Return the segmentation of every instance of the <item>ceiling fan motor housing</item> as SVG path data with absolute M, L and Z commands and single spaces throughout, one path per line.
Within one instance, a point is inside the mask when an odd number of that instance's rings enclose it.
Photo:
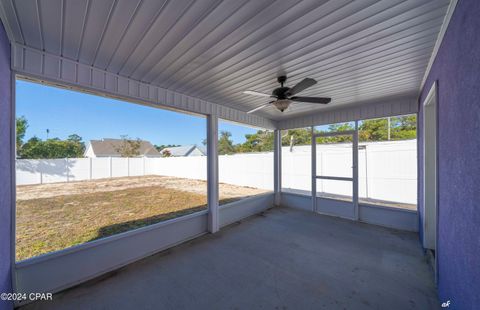
M 284 75 L 280 76 L 278 76 L 277 79 L 277 81 L 281 84 L 285 83 L 287 79 L 288 78 Z
M 280 87 L 273 90 L 272 95 L 273 96 L 279 99 L 285 99 L 287 98 L 286 94 L 290 88 L 288 87 Z

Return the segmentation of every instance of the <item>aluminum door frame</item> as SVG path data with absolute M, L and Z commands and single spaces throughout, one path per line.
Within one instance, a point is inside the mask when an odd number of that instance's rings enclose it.
M 317 179 L 321 179 L 343 181 L 348 181 L 352 182 L 352 197 L 353 211 L 352 219 L 357 220 L 359 219 L 358 204 L 358 121 L 355 121 L 355 130 L 337 132 L 321 133 L 314 133 L 314 127 L 312 127 L 312 138 L 311 142 L 312 146 L 311 151 L 312 156 L 311 161 L 312 191 L 312 211 L 315 212 L 320 213 L 317 205 Z M 316 163 L 316 139 L 319 137 L 350 136 L 352 136 L 352 178 L 345 177 L 325 176 L 317 176 Z

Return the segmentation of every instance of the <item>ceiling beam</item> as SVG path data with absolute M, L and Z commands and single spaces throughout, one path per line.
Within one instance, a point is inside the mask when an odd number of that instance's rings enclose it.
M 267 129 L 276 129 L 275 121 L 222 105 L 197 98 L 118 75 L 110 72 L 42 51 L 16 43 L 12 43 L 12 69 L 16 74 L 32 80 L 46 83 L 54 86 L 67 88 L 96 94 L 102 96 L 107 96 L 151 106 L 203 115 L 215 115 L 222 119 Z
M 368 101 L 359 102 L 346 106 L 342 106 L 337 108 L 327 109 L 314 114 L 308 114 L 301 116 L 279 121 L 277 127 L 280 129 L 289 129 L 339 123 L 352 121 L 402 115 L 418 113 L 418 94 L 412 93 L 400 96 L 376 99 Z

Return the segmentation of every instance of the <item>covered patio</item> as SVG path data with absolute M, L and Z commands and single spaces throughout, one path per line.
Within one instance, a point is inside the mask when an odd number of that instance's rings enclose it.
M 292 309 L 435 309 L 438 305 L 431 269 L 426 263 L 416 234 L 351 221 L 290 208 L 276 207 L 226 227 L 216 234 L 203 236 L 130 265 L 118 271 L 58 294 L 53 302 L 49 301 L 29 305 L 24 309 L 102 309 L 106 307 L 114 309 L 151 309 L 161 307 L 172 309 Z
M 477 205 L 480 165 L 473 159 L 480 149 L 479 141 L 467 133 L 477 131 L 480 121 L 479 94 L 479 23 L 480 5 L 474 0 L 259 1 L 55 0 L 8 0 L 0 2 L 0 85 L 3 95 L 0 101 L 0 177 L 0 292 L 10 297 L 0 301 L 0 309 L 208 309 L 435 309 L 442 306 L 473 310 L 480 301 L 479 239 L 480 215 Z M 182 158 L 157 159 L 133 158 L 104 160 L 105 184 L 111 184 L 113 163 L 125 162 L 124 184 L 130 185 L 134 163 L 143 177 L 158 180 L 152 190 L 168 177 L 186 178 L 195 171 L 193 193 L 206 183 L 205 195 L 188 199 L 206 200 L 185 212 L 166 217 L 110 235 L 20 260 L 15 259 L 18 212 L 18 130 L 16 126 L 16 84 L 19 80 L 109 98 L 155 110 L 167 110 L 205 120 L 205 156 L 190 159 Z M 391 139 L 391 118 L 415 115 L 414 133 L 416 140 L 414 165 L 402 166 L 412 143 L 406 143 L 377 167 L 376 174 L 393 167 L 405 183 L 394 183 L 389 175 L 380 175 L 375 186 L 385 192 L 397 188 L 396 201 L 367 195 L 372 189 L 367 176 L 367 140 L 362 124 L 369 120 L 388 119 L 388 143 Z M 271 152 L 257 157 L 219 153 L 222 121 L 256 128 L 270 138 Z M 302 146 L 308 152 L 286 158 L 288 130 L 303 130 L 309 140 Z M 72 159 L 64 161 L 67 183 L 74 164 L 89 163 L 84 180 L 95 180 L 95 158 Z M 231 200 L 221 192 L 234 177 L 243 174 L 237 184 L 249 197 Z M 294 177 L 305 182 L 305 173 L 296 175 L 298 161 L 307 162 L 306 186 L 290 189 Z M 40 301 L 28 297 L 32 293 L 53 293 L 53 300 Z M 248 188 L 248 176 L 265 188 Z M 389 146 L 375 145 L 381 154 Z M 235 172 L 227 176 L 223 171 L 229 169 Z M 290 153 L 295 141 L 291 136 Z

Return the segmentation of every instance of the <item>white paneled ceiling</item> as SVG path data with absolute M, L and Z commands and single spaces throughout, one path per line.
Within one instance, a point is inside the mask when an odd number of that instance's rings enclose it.
M 356 1 L 336 0 L 156 0 L 2 0 L 1 5 L 6 25 L 12 39 L 18 43 L 83 63 L 127 77 L 244 111 L 265 103 L 268 99 L 244 95 L 242 91 L 248 89 L 269 93 L 277 86 L 276 75 L 288 74 L 287 86 L 291 86 L 308 76 L 319 82 L 300 95 L 333 97 L 329 108 L 395 96 L 417 94 L 449 4 L 449 0 L 360 0 Z M 325 106 L 308 104 L 297 104 L 283 114 L 273 108 L 262 109 L 257 114 L 277 120 L 319 111 Z

